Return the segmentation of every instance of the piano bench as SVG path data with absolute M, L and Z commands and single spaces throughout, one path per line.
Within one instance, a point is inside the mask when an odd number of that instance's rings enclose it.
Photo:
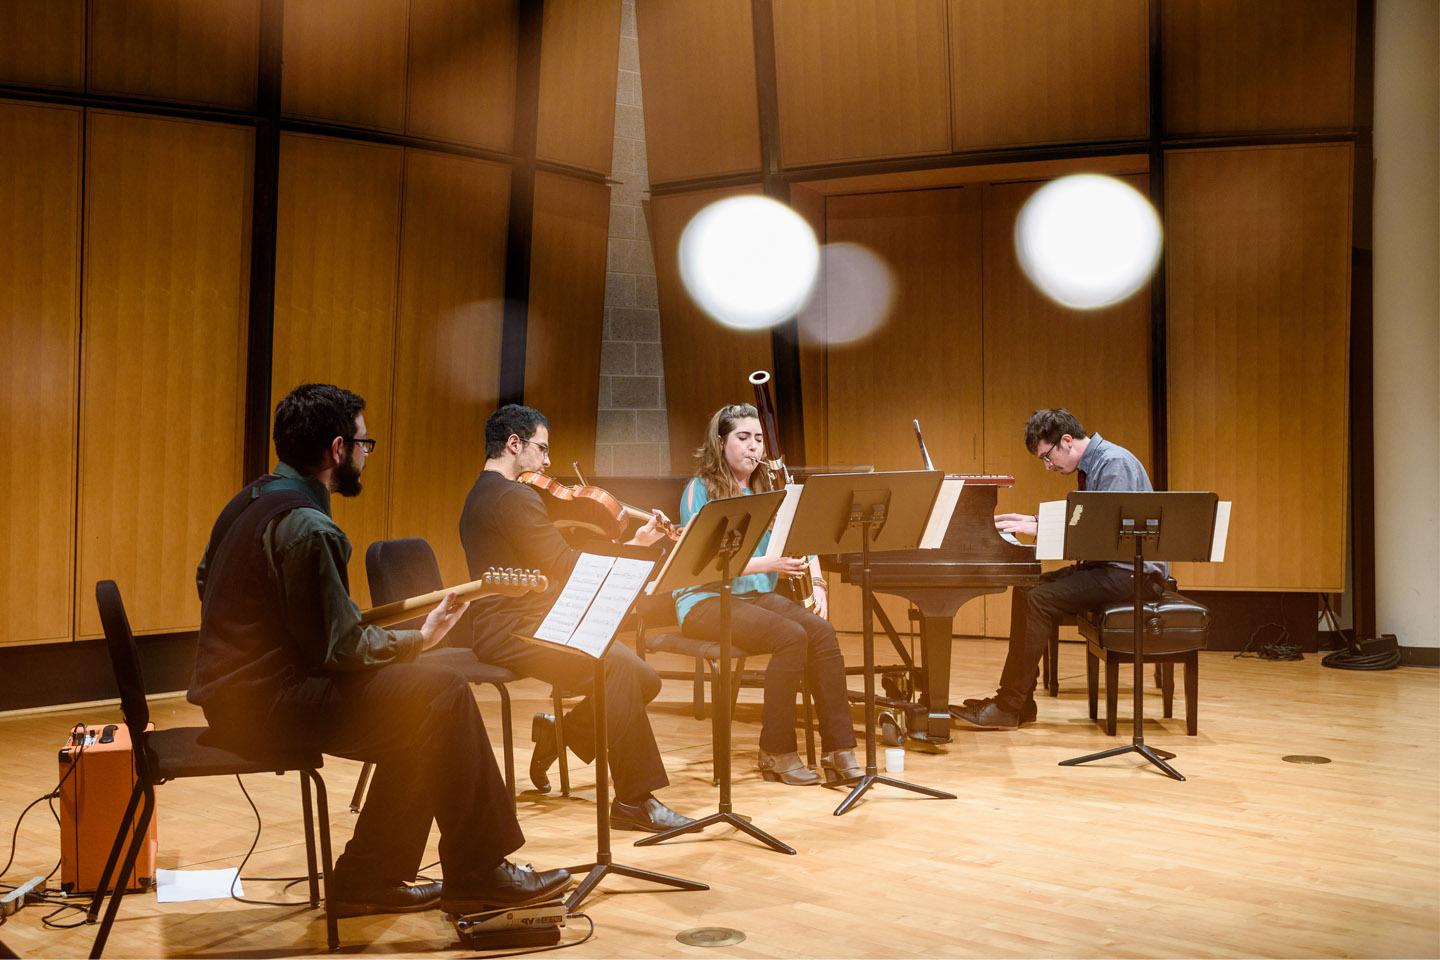
M 1144 605 L 1143 661 L 1155 664 L 1160 676 L 1164 718 L 1173 717 L 1174 681 L 1174 663 L 1183 663 L 1185 668 L 1186 729 L 1189 736 L 1196 736 L 1198 731 L 1198 651 L 1206 648 L 1211 619 L 1209 608 L 1172 591 L 1167 591 L 1161 598 Z M 1087 686 L 1089 713 L 1092 720 L 1097 719 L 1099 664 L 1105 664 L 1106 700 L 1105 732 L 1112 737 L 1116 732 L 1119 665 L 1134 663 L 1134 602 L 1123 601 L 1106 605 L 1079 616 L 1078 625 L 1087 647 Z

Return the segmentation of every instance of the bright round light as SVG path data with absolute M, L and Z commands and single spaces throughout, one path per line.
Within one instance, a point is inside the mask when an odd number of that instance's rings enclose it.
M 728 198 L 707 206 L 693 217 L 682 232 L 679 247 L 681 279 L 693 299 L 708 314 L 723 324 L 742 329 L 756 329 L 771 326 L 800 311 L 814 288 L 819 264 L 819 252 L 815 235 L 805 220 L 785 205 L 764 197 L 747 195 Z
M 847 344 L 862 341 L 877 332 L 889 319 L 894 300 L 894 280 L 890 268 L 880 256 L 862 245 L 847 242 L 825 243 L 821 252 L 825 288 L 824 339 L 829 344 Z
M 1023 206 L 1016 221 L 1015 238 L 1017 256 L 1024 272 L 1040 291 L 1062 305 L 1077 309 L 1094 309 L 1112 305 L 1132 295 L 1146 283 L 1158 263 L 1163 235 L 1156 211 L 1144 196 L 1123 181 L 1103 175 L 1084 174 L 1059 178 L 1036 191 Z

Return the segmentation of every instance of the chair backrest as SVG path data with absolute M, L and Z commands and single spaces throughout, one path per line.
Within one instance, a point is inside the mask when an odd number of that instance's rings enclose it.
M 429 543 L 423 538 L 404 538 L 400 539 L 375 541 L 368 546 L 365 557 L 367 577 L 373 604 L 384 604 L 441 589 L 444 585 L 435 555 Z
M 111 579 L 96 582 L 96 600 L 121 701 L 123 715 L 132 742 L 137 774 L 146 782 L 151 780 L 147 752 L 145 748 L 146 729 L 150 721 L 143 678 L 136 644 L 117 584 Z

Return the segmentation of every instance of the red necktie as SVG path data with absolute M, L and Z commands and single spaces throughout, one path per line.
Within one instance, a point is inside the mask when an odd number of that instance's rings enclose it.
M 1086 473 L 1082 470 L 1077 470 L 1078 478 L 1078 489 L 1082 491 L 1086 490 Z

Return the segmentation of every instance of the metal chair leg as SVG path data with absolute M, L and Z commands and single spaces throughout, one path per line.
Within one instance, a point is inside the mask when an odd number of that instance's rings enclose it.
M 552 699 L 554 708 L 557 756 L 559 767 L 559 775 L 561 786 L 561 796 L 570 797 L 570 779 L 566 739 L 564 733 L 564 707 L 562 691 L 558 686 L 552 688 Z M 605 731 L 597 731 L 596 736 L 605 736 Z
M 300 782 L 306 847 L 307 873 L 309 879 L 310 905 L 313 908 L 320 906 L 320 895 L 319 882 L 317 877 L 314 826 L 310 780 L 302 770 L 300 777 Z
M 127 879 L 133 871 L 141 845 L 145 839 L 154 810 L 154 799 L 153 788 L 147 785 L 144 790 L 140 816 L 131 839 L 119 874 L 115 881 L 115 886 L 90 955 L 93 960 L 102 956 L 103 949 L 125 891 Z M 124 821 L 122 821 L 121 835 L 124 836 Z M 103 887 L 97 891 L 97 896 L 103 893 Z
M 351 813 L 358 814 L 361 808 L 373 771 L 373 764 L 366 761 L 363 765 L 348 807 Z
M 510 698 L 506 684 L 494 680 L 491 684 L 496 689 L 500 698 L 502 711 L 502 735 L 505 781 L 512 800 L 512 808 L 516 802 L 516 788 L 514 754 L 513 721 Z

